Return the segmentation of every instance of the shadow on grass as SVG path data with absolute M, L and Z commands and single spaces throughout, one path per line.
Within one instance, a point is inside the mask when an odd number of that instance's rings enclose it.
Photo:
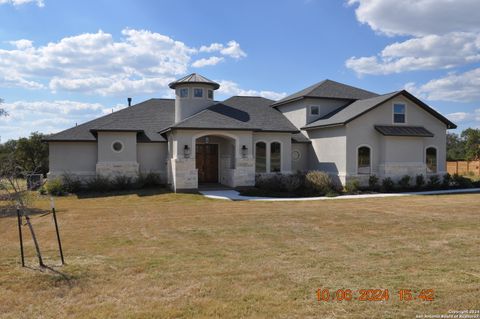
M 157 188 L 148 188 L 144 189 L 115 191 L 97 192 L 85 192 L 77 193 L 76 195 L 78 199 L 102 198 L 107 197 L 111 197 L 129 195 L 136 195 L 140 197 L 151 196 L 170 193 L 172 192 L 166 188 L 162 187 Z
M 15 217 L 17 216 L 16 208 L 13 206 L 8 206 L 0 207 L 0 218 Z M 25 209 L 24 210 L 24 215 L 28 215 L 31 216 L 38 215 L 47 214 L 51 211 L 37 208 L 27 208 Z

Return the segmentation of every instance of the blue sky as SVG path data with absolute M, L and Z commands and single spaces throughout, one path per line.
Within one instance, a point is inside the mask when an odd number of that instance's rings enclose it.
M 123 107 L 129 95 L 136 103 L 152 97 L 172 97 L 167 83 L 193 71 L 221 83 L 222 87 L 215 97 L 221 99 L 234 95 L 259 95 L 276 99 L 327 78 L 380 93 L 385 93 L 406 88 L 458 124 L 460 129 L 480 126 L 480 2 L 475 0 L 349 0 L 215 1 L 110 1 L 0 0 L 0 95 L 10 116 L 0 119 L 1 141 L 28 135 L 31 131 L 56 132 Z

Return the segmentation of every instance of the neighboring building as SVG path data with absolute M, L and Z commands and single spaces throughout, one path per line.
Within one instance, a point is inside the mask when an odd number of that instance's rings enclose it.
M 446 129 L 457 128 L 453 123 L 406 91 L 401 91 L 380 95 L 329 80 L 323 81 L 276 102 L 262 97 L 235 96 L 221 102 L 214 101 L 214 92 L 220 85 L 197 74 L 191 74 L 168 85 L 175 90 L 176 99 L 151 99 L 53 135 L 47 138 L 50 148 L 50 177 L 58 177 L 67 172 L 83 178 L 90 178 L 98 174 L 111 176 L 117 174 L 135 176 L 139 173 L 157 172 L 174 191 L 197 189 L 201 183 L 218 183 L 233 187 L 254 185 L 256 174 L 281 173 L 314 170 L 326 171 L 343 184 L 352 177 L 365 182 L 372 173 L 381 178 L 386 177 L 398 178 L 406 174 L 444 174 L 446 170 Z

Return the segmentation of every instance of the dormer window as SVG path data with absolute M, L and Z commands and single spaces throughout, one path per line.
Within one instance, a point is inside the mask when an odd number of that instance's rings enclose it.
M 393 106 L 393 122 L 396 123 L 406 123 L 406 105 L 401 103 L 395 103 Z
M 187 98 L 189 93 L 188 92 L 188 88 L 180 88 L 179 93 L 180 98 Z
M 213 101 L 213 90 L 208 90 L 208 99 L 212 99 Z
M 202 98 L 203 96 L 203 89 L 201 88 L 194 88 L 194 97 L 197 98 Z
M 315 116 L 319 115 L 319 107 L 317 106 L 310 106 L 310 116 Z

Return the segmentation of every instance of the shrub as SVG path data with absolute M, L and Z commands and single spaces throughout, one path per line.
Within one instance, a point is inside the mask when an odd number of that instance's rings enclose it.
M 70 193 L 76 193 L 82 190 L 82 185 L 83 187 L 81 180 L 77 177 L 73 175 L 67 173 L 63 175 L 62 176 L 62 182 L 65 190 Z
M 107 191 L 111 189 L 111 182 L 109 178 L 105 176 L 99 175 L 98 175 L 93 178 L 89 179 L 86 184 L 87 189 L 90 191 L 98 192 L 102 192 Z
M 358 193 L 360 187 L 360 183 L 358 179 L 349 179 L 345 185 L 345 191 L 350 194 L 353 194 Z
M 46 184 L 45 183 L 45 188 L 48 193 L 55 196 L 62 196 L 66 194 L 67 193 L 65 189 L 61 179 L 58 178 L 54 179 L 48 180 Z
M 405 190 L 410 188 L 410 184 L 411 178 L 409 175 L 404 175 L 398 182 L 398 184 L 400 188 Z
M 298 190 L 304 186 L 305 182 L 305 177 L 302 173 L 297 173 L 295 174 L 282 175 L 280 179 L 282 188 L 289 192 L 294 192 Z
M 452 182 L 452 176 L 448 173 L 447 173 L 443 175 L 442 182 L 442 187 L 445 188 L 449 188 L 451 186 Z
M 394 188 L 394 184 L 393 180 L 389 177 L 386 178 L 382 180 L 381 191 L 384 192 L 391 192 Z
M 462 188 L 472 188 L 473 186 L 472 180 L 468 178 L 457 174 L 454 174 L 452 177 L 452 183 L 455 187 Z
M 441 182 L 439 176 L 437 175 L 430 175 L 428 181 L 427 186 L 430 188 L 435 189 L 439 188 L 441 186 Z
M 423 174 L 418 174 L 420 175 L 416 175 L 415 182 L 415 186 L 417 189 L 421 189 L 425 184 L 425 179 Z
M 136 180 L 135 185 L 136 183 L 136 187 L 140 188 L 147 187 L 153 187 L 162 185 L 161 180 L 161 178 L 159 174 L 151 172 L 150 172 L 146 174 L 140 173 Z
M 48 192 L 47 191 L 45 187 L 46 186 L 43 186 L 39 188 L 39 194 L 42 195 L 47 195 Z
M 131 177 L 124 175 L 116 175 L 111 181 L 111 188 L 114 190 L 128 190 L 133 188 L 133 181 Z
M 305 183 L 307 187 L 311 189 L 320 195 L 324 195 L 335 189 L 332 181 L 330 177 L 327 173 L 320 171 L 309 171 L 306 175 L 305 179 Z
M 262 189 L 273 191 L 281 191 L 283 190 L 281 181 L 282 175 L 280 174 L 270 174 L 266 175 L 258 175 L 256 179 L 256 182 L 255 186 Z
M 377 190 L 379 185 L 378 186 L 379 178 L 375 175 L 370 175 L 368 181 L 369 189 L 372 190 Z

